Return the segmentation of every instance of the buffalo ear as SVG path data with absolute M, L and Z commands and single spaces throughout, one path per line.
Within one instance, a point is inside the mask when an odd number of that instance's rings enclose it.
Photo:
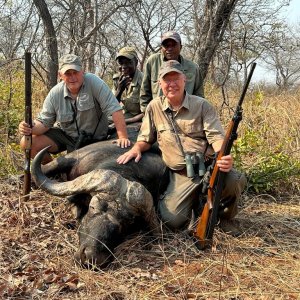
M 99 195 L 94 195 L 96 196 L 93 196 L 90 202 L 89 207 L 89 213 L 93 214 L 106 212 L 108 207 L 108 206 L 107 202 L 102 200 Z
M 91 200 L 91 196 L 92 195 L 83 193 L 84 194 L 77 194 L 66 197 L 67 201 L 71 204 L 71 209 L 74 216 L 77 220 L 81 220 L 88 210 L 90 201 Z

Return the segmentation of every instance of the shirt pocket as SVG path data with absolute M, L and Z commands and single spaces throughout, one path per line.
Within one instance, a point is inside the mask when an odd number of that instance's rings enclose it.
M 140 110 L 140 105 L 139 98 L 129 98 L 127 99 L 123 102 L 125 110 L 125 111 L 130 113 L 134 115 L 141 113 Z
M 176 143 L 175 133 L 173 131 L 170 124 L 159 124 L 155 127 L 157 127 L 158 140 L 162 145 L 169 146 L 174 146 L 174 143 Z
M 203 127 L 199 124 L 201 123 L 196 122 L 193 120 L 191 121 L 182 121 L 180 124 L 180 128 L 181 126 L 182 130 L 185 134 L 190 136 L 196 138 L 202 135 L 205 136 L 204 132 L 203 131 Z
M 124 102 L 129 101 L 127 102 L 134 103 L 139 103 L 140 101 L 139 96 L 140 92 L 140 88 L 135 86 L 131 88 L 128 92 L 124 98 Z
M 91 96 L 90 96 L 86 93 L 82 94 L 81 94 L 78 100 L 77 106 L 77 110 L 80 111 L 86 111 L 94 108 L 95 106 L 94 100 L 93 100 Z M 97 101 L 96 99 L 95 101 Z
M 74 121 L 74 113 L 69 113 L 67 114 L 61 114 L 57 116 L 57 123 L 60 128 L 66 128 L 70 126 Z
M 195 75 L 194 73 L 190 72 L 185 72 L 185 74 L 187 81 L 194 81 Z
M 152 96 L 154 99 L 157 95 L 158 96 L 159 91 L 159 87 L 158 72 L 157 70 L 152 70 L 151 75 L 151 86 Z
M 159 82 L 156 80 L 151 80 L 151 85 L 152 95 L 153 99 L 158 96 L 159 96 L 159 89 L 160 91 Z
M 172 129 L 170 125 L 168 124 L 157 124 L 157 131 L 159 132 L 163 132 L 167 131 L 171 132 L 171 128 Z

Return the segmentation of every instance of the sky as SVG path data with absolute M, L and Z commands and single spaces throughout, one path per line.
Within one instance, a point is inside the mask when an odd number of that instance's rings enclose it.
M 289 6 L 285 8 L 282 12 L 282 16 L 285 18 L 288 23 L 292 25 L 298 23 L 300 23 L 300 0 L 292 0 Z M 274 83 L 275 78 L 275 74 L 272 75 L 269 71 L 261 67 L 259 63 L 258 63 L 256 67 L 255 71 L 253 74 L 253 78 L 252 80 L 256 82 L 262 80 L 269 82 L 267 81 Z
M 289 23 L 294 24 L 292 23 L 300 22 L 300 0 L 292 0 L 290 5 L 287 9 L 285 13 L 282 14 L 286 16 L 287 16 Z

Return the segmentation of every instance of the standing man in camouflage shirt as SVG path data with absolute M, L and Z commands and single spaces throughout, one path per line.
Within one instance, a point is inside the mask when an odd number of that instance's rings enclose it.
M 161 66 L 164 61 L 172 60 L 176 60 L 181 63 L 183 71 L 186 77 L 185 91 L 191 95 L 204 96 L 203 85 L 203 80 L 200 74 L 199 66 L 195 63 L 185 58 L 180 54 L 182 47 L 181 37 L 177 32 L 169 31 L 162 35 L 161 40 L 161 52 L 153 54 L 148 58 L 144 68 L 144 75 L 141 88 L 140 99 L 141 110 L 143 114 L 150 101 L 158 96 L 162 96 L 162 92 L 159 86 L 159 71 Z
M 143 116 L 140 110 L 140 106 L 139 97 L 143 74 L 137 67 L 138 63 L 138 57 L 136 52 L 133 47 L 125 47 L 121 49 L 117 55 L 116 59 L 118 63 L 119 67 L 119 73 L 113 76 L 113 92 L 116 97 L 123 107 L 123 110 L 126 124 L 137 122 L 141 120 Z

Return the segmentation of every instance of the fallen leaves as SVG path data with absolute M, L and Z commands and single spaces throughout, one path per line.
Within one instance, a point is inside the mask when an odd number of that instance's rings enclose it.
M 74 220 L 66 201 L 45 194 L 37 190 L 32 193 L 30 201 L 22 202 L 16 190 L 6 183 L 0 187 L 1 200 L 0 205 L 0 299 L 26 300 L 41 299 L 45 300 L 94 299 L 116 300 L 139 299 L 147 300 L 158 299 L 232 299 L 236 300 L 257 299 L 272 299 L 270 295 L 276 295 L 277 299 L 297 299 L 300 292 L 295 278 L 299 278 L 299 231 L 297 224 L 300 211 L 298 203 L 267 203 L 255 198 L 239 217 L 245 227 L 245 234 L 240 238 L 233 238 L 216 230 L 214 238 L 214 250 L 199 251 L 193 246 L 193 241 L 182 234 L 165 233 L 163 237 L 152 237 L 142 233 L 133 236 L 115 249 L 115 260 L 104 270 L 86 270 L 75 265 L 73 256 L 78 244 L 76 233 L 77 224 Z M 283 213 L 278 214 L 278 206 Z M 260 205 L 254 206 L 258 200 Z

